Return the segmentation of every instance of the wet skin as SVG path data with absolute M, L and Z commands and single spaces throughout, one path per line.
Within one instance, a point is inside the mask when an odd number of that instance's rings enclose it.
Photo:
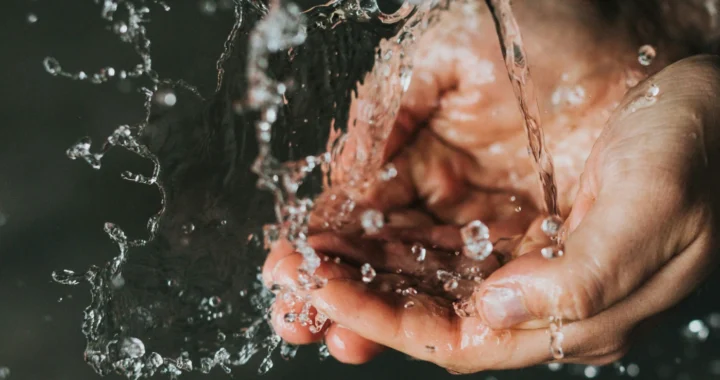
M 380 233 L 367 237 L 354 225 L 339 231 L 315 231 L 308 242 L 327 259 L 317 271 L 329 281 L 323 288 L 303 293 L 330 319 L 317 334 L 297 322 L 287 323 L 283 315 L 300 309 L 277 300 L 272 319 L 277 333 L 292 343 L 305 344 L 325 339 L 332 355 L 344 363 L 364 363 L 388 347 L 458 372 L 525 367 L 551 361 L 547 328 L 549 316 L 561 317 L 564 321 L 563 362 L 607 364 L 625 354 L 633 334 L 647 319 L 673 306 L 692 291 L 718 262 L 720 109 L 715 100 L 720 93 L 720 59 L 713 56 L 688 57 L 683 41 L 667 37 L 659 30 L 652 37 L 659 54 L 647 69 L 637 63 L 637 49 L 648 37 L 635 30 L 636 21 L 603 16 L 594 1 L 515 1 L 515 7 L 537 91 L 548 143 L 555 159 L 561 213 L 566 219 L 566 255 L 552 261 L 542 257 L 539 250 L 551 243 L 538 229 L 543 216 L 538 182 L 527 154 L 527 141 L 516 102 L 509 83 L 490 16 L 449 15 L 419 41 L 412 82 L 404 98 L 384 156 L 398 168 L 398 176 L 365 191 L 357 209 L 372 207 L 387 213 L 388 223 Z M 489 225 L 492 238 L 511 237 L 497 247 L 505 256 L 495 255 L 479 263 L 454 254 L 462 248 L 459 227 L 477 218 Z M 283 241 L 275 243 L 262 271 L 266 282 L 295 286 L 302 257 Z M 457 288 L 446 292 L 434 275 L 439 268 L 463 275 Z M 461 319 L 451 305 L 460 297 L 469 299 L 475 314 Z M 379 274 L 370 284 L 362 282 L 359 266 L 369 262 Z M 641 107 L 638 102 L 654 83 L 660 91 L 651 107 Z M 410 246 L 419 240 L 428 250 L 425 261 L 417 262 Z M 413 287 L 419 294 L 397 294 L 394 289 Z M 364 139 L 356 129 L 349 141 Z M 371 96 L 360 89 L 360 100 Z

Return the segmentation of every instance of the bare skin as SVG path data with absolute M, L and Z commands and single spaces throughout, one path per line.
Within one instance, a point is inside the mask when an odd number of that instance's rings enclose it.
M 537 180 L 526 152 L 527 142 L 489 16 L 450 15 L 420 40 L 412 83 L 405 96 L 384 156 L 398 168 L 398 177 L 369 190 L 362 206 L 380 209 L 390 216 L 388 225 L 379 234 L 364 237 L 358 229 L 314 233 L 309 242 L 319 252 L 342 261 L 327 260 L 318 271 L 329 280 L 325 287 L 309 292 L 313 305 L 332 320 L 317 334 L 282 317 L 293 308 L 278 300 L 273 317 L 275 330 L 290 343 L 304 344 L 325 339 L 332 355 L 346 363 L 364 363 L 387 347 L 458 372 L 516 368 L 552 361 L 546 329 L 550 316 L 564 320 L 563 362 L 603 364 L 619 359 L 627 350 L 631 334 L 642 321 L 678 303 L 718 264 L 717 246 L 720 132 L 720 108 L 715 104 L 720 92 L 720 58 L 709 56 L 685 57 L 684 45 L 659 31 L 649 36 L 632 28 L 636 20 L 608 19 L 598 11 L 597 2 L 516 1 L 517 16 L 524 35 L 550 149 L 554 151 L 561 212 L 566 219 L 566 256 L 555 260 L 544 259 L 538 251 L 550 243 L 539 230 L 543 210 Z M 480 263 L 453 254 L 462 248 L 459 227 L 477 218 L 490 226 L 492 238 L 513 237 L 498 248 L 513 259 L 501 267 L 504 257 L 492 257 Z M 275 244 L 262 272 L 266 282 L 293 285 L 302 259 L 285 241 Z M 658 48 L 658 56 L 647 70 L 637 63 L 637 48 L 650 38 Z M 462 274 L 458 288 L 445 291 L 434 280 L 438 268 Z M 453 310 L 452 301 L 466 297 L 475 313 L 461 319 Z M 379 274 L 369 285 L 361 282 L 359 266 L 369 262 Z M 410 246 L 418 240 L 428 247 L 425 261 L 418 263 Z M 636 101 L 643 98 L 653 84 L 661 90 L 649 108 Z M 413 287 L 419 294 L 396 294 L 397 288 Z M 642 76 L 651 75 L 629 91 L 628 83 Z

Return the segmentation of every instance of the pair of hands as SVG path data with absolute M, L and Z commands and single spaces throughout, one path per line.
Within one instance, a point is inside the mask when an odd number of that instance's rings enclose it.
M 300 345 L 325 339 L 331 354 L 344 363 L 364 363 L 387 347 L 458 372 L 524 367 L 552 361 L 547 330 L 549 317 L 562 318 L 564 362 L 606 364 L 621 358 L 642 322 L 679 302 L 707 276 L 718 262 L 720 115 L 720 58 L 700 55 L 674 63 L 628 90 L 627 81 L 638 80 L 637 48 L 641 45 L 630 30 L 606 23 L 589 2 L 525 2 L 516 6 L 541 102 L 546 136 L 555 159 L 560 209 L 565 219 L 565 256 L 554 260 L 543 259 L 540 250 L 551 243 L 540 230 L 542 205 L 517 105 L 506 75 L 490 15 L 450 14 L 418 42 L 413 78 L 385 149 L 385 157 L 397 167 L 398 175 L 367 190 L 358 206 L 382 210 L 389 220 L 379 233 L 364 237 L 359 228 L 314 232 L 308 243 L 320 254 L 342 260 L 324 260 L 316 274 L 329 280 L 324 287 L 308 292 L 313 306 L 331 320 L 317 333 L 283 316 L 300 308 L 279 296 L 273 311 L 273 326 L 285 340 Z M 509 237 L 496 246 L 501 253 L 478 263 L 454 253 L 462 248 L 459 227 L 477 218 L 489 226 L 492 238 Z M 294 287 L 302 257 L 285 241 L 275 243 L 262 271 L 265 282 Z M 658 69 L 679 58 L 669 52 L 679 51 L 666 41 L 650 69 Z M 436 279 L 437 269 L 460 274 L 457 287 L 444 288 Z M 369 263 L 379 274 L 368 285 L 361 280 L 360 264 Z M 462 306 L 470 315 L 461 319 L 452 308 L 458 297 L 468 301 Z M 416 261 L 412 243 L 422 242 L 427 252 L 424 261 Z M 348 144 L 366 139 L 362 129 L 353 129 Z M 660 90 L 655 97 L 645 98 L 653 86 Z M 395 289 L 417 289 L 398 294 Z M 552 16 L 552 26 L 542 20 Z

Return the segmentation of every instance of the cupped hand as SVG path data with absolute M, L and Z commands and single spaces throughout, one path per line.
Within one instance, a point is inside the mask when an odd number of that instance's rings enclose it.
M 312 295 L 313 304 L 333 320 L 365 338 L 457 371 L 468 372 L 491 369 L 524 367 L 552 360 L 547 331 L 543 328 L 551 316 L 564 320 L 562 346 L 566 362 L 606 364 L 619 359 L 627 350 L 632 333 L 642 321 L 674 305 L 691 292 L 717 265 L 719 200 L 718 153 L 720 149 L 720 109 L 714 101 L 720 93 L 720 60 L 716 57 L 701 56 L 677 62 L 629 92 L 593 149 L 580 182 L 580 189 L 565 226 L 568 232 L 565 257 L 547 261 L 539 252 L 545 242 L 529 242 L 517 250 L 521 255 L 492 274 L 472 296 L 478 317 L 462 318 L 455 315 L 434 313 L 422 308 L 406 309 L 352 280 L 342 279 L 333 280 Z M 653 101 L 644 100 L 653 85 L 660 91 Z
M 463 373 L 492 368 L 518 368 L 551 360 L 547 331 L 532 329 L 546 326 L 548 316 L 563 318 L 566 360 L 600 364 L 616 358 L 626 347 L 628 334 L 640 320 L 676 302 L 696 284 L 712 259 L 709 236 L 697 226 L 711 226 L 713 211 L 702 184 L 684 181 L 702 179 L 706 170 L 694 160 L 703 146 L 710 166 L 710 146 L 718 134 L 691 130 L 710 123 L 714 110 L 688 89 L 689 84 L 715 78 L 711 61 L 685 61 L 652 78 L 661 90 L 653 107 L 618 112 L 593 150 L 581 181 L 582 165 L 611 110 L 624 94 L 628 63 L 634 59 L 634 46 L 624 47 L 617 35 L 597 33 L 600 19 L 578 20 L 577 14 L 593 14 L 587 9 L 574 10 L 561 7 L 546 12 L 556 12 L 556 26 L 579 31 L 569 36 L 539 24 L 533 12 L 518 10 L 539 94 L 547 94 L 540 103 L 550 146 L 555 155 L 562 214 L 569 213 L 566 257 L 548 262 L 538 250 L 549 243 L 538 231 L 541 198 L 528 156 L 522 123 L 507 79 L 490 18 L 454 15 L 420 40 L 413 77 L 385 153 L 398 169 L 397 177 L 370 190 L 365 203 L 388 214 L 388 226 L 378 236 L 359 236 L 358 232 L 315 234 L 309 244 L 326 257 L 317 274 L 329 280 L 323 288 L 305 294 L 331 321 L 313 331 L 284 316 L 301 305 L 281 296 L 274 309 L 274 327 L 285 340 L 300 344 L 325 339 L 334 357 L 349 363 L 365 362 L 386 346 Z M 478 218 L 490 226 L 492 239 L 526 233 L 510 242 L 505 249 L 517 258 L 491 275 L 498 265 L 494 257 L 484 262 L 470 262 L 454 254 L 461 248 L 458 227 Z M 302 258 L 285 243 L 277 243 L 264 267 L 264 281 L 293 287 Z M 438 269 L 461 275 L 458 288 L 444 293 L 432 281 Z M 369 284 L 363 282 L 359 266 L 369 262 L 379 275 Z M 428 252 L 424 263 L 418 264 L 411 245 L 414 241 L 423 242 Z M 470 296 L 465 319 L 453 311 L 452 302 Z M 683 281 L 679 292 L 644 290 L 650 283 L 665 287 Z M 648 81 L 629 94 L 620 109 L 647 90 Z M 630 59 L 607 58 L 604 53 L 616 49 L 629 52 Z M 678 144 L 677 137 L 697 135 L 703 144 Z M 553 55 L 542 53 L 550 44 L 560 46 Z M 678 268 L 675 257 L 689 257 Z M 647 302 L 626 303 L 631 299 L 653 299 Z M 705 84 L 705 97 L 716 89 Z M 473 277 L 487 278 L 479 287 Z M 677 273 L 694 275 L 690 282 Z M 695 254 L 679 254 L 693 247 Z

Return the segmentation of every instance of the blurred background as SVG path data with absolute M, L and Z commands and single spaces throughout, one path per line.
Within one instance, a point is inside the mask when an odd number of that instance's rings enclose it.
M 51 271 L 68 268 L 80 271 L 92 265 L 102 265 L 118 252 L 101 228 L 108 220 L 122 225 L 131 236 L 142 236 L 146 219 L 158 210 L 158 197 L 156 189 L 122 180 L 120 174 L 123 170 L 149 171 L 148 163 L 127 152 L 117 149 L 108 154 L 100 171 L 66 157 L 65 150 L 84 135 L 101 142 L 119 125 L 137 123 L 144 115 L 136 83 L 117 80 L 98 86 L 47 75 L 42 63 L 46 56 L 56 57 L 68 71 L 94 71 L 104 66 L 129 67 L 138 61 L 130 45 L 120 43 L 99 16 L 100 8 L 94 1 L 5 0 L 0 17 L 0 48 L 3 54 L 0 63 L 0 231 L 0 380 L 13 379 L 85 380 L 100 378 L 83 360 L 85 338 L 81 332 L 82 313 L 90 298 L 87 284 L 69 288 L 52 282 Z M 659 319 L 621 363 L 601 368 L 581 366 L 544 367 L 515 371 L 466 375 L 474 379 L 514 379 L 617 378 L 699 380 L 720 378 L 720 277 L 717 273 L 693 295 Z M 233 22 L 232 10 L 226 7 L 228 2 L 208 0 L 170 1 L 171 12 L 153 12 L 148 29 L 152 44 L 153 65 L 163 78 L 180 78 L 197 86 L 203 94 L 212 94 L 216 83 L 215 64 Z M 449 378 L 447 371 L 391 352 L 364 366 L 344 366 L 330 359 L 319 361 L 316 347 L 301 348 L 296 359 L 285 361 L 277 357 L 275 368 L 262 377 L 269 379 L 404 379 Z M 191 374 L 180 377 L 188 379 L 219 378 L 260 378 L 257 359 L 235 369 L 230 376 L 217 369 L 208 375 Z

